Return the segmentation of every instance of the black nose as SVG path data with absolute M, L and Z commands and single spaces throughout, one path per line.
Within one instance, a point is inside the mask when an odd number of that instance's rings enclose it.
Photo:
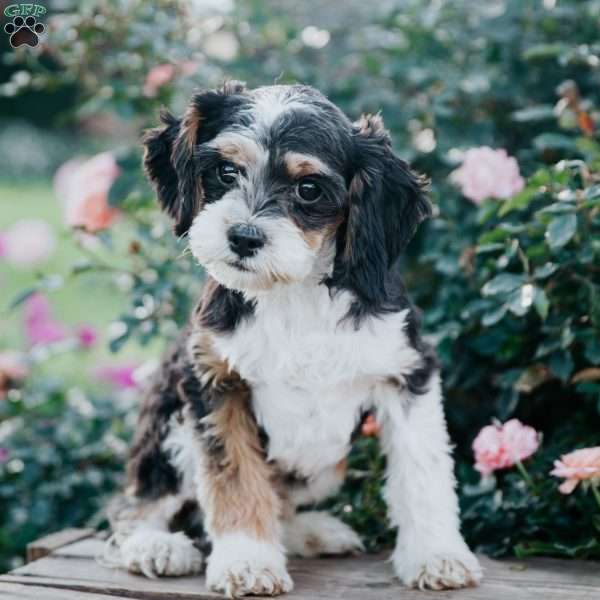
M 265 245 L 265 235 L 255 226 L 247 224 L 236 224 L 229 228 L 228 233 L 228 239 L 231 250 L 237 254 L 241 258 L 249 257 L 254 255 L 258 249 Z

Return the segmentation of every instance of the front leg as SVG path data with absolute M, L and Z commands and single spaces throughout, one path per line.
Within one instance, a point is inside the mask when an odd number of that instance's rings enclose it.
M 441 387 L 438 373 L 433 373 L 425 392 L 419 395 L 390 384 L 382 385 L 377 394 L 377 404 L 383 447 L 387 457 L 387 481 L 384 493 L 392 523 L 398 528 L 396 547 L 392 558 L 396 573 L 404 584 L 424 589 L 458 588 L 477 584 L 483 574 L 476 558 L 470 551 L 460 534 L 459 511 L 450 445 L 442 406 Z
M 281 502 L 273 484 L 273 474 L 264 457 L 259 438 L 258 429 L 251 411 L 248 391 L 241 387 L 221 394 L 210 414 L 202 419 L 202 433 L 200 437 L 201 461 L 197 479 L 199 500 L 205 515 L 205 527 L 211 537 L 213 549 L 208 561 L 206 576 L 208 587 L 232 598 L 247 595 L 275 595 L 292 590 L 293 583 L 286 569 L 286 559 L 281 539 L 280 522 Z

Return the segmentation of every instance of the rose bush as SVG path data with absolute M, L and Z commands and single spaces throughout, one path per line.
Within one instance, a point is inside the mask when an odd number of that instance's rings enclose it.
M 436 217 L 422 228 L 403 261 L 407 285 L 424 312 L 425 327 L 437 346 L 443 368 L 448 421 L 455 444 L 464 533 L 471 545 L 491 554 L 600 556 L 599 506 L 585 489 L 563 495 L 555 476 L 566 478 L 565 492 L 596 464 L 591 453 L 569 456 L 573 449 L 598 448 L 600 421 L 600 163 L 597 23 L 600 15 L 598 0 L 537 3 L 456 3 L 388 2 L 374 6 L 349 0 L 343 12 L 316 2 L 213 3 L 128 0 L 109 3 L 63 3 L 63 13 L 50 14 L 47 53 L 13 55 L 14 72 L 3 93 L 65 88 L 77 81 L 77 93 L 69 107 L 81 127 L 110 122 L 119 138 L 104 141 L 107 151 L 59 170 L 55 186 L 65 204 L 68 223 L 88 232 L 73 277 L 101 274 L 124 290 L 128 305 L 106 332 L 111 351 L 170 340 L 187 319 L 203 275 L 171 234 L 141 173 L 138 134 L 156 123 L 160 104 L 180 111 L 193 85 L 212 86 L 228 75 L 255 85 L 297 80 L 317 86 L 351 115 L 381 110 L 399 153 L 431 178 Z M 121 403 L 138 383 L 136 364 L 118 358 L 90 375 L 123 389 L 112 403 L 67 381 L 55 381 L 38 363 L 25 379 L 4 383 L 9 402 L 0 402 L 0 494 L 8 508 L 0 519 L 0 545 L 15 555 L 36 533 L 89 521 L 117 482 L 132 421 Z M 371 418 L 350 457 L 348 484 L 329 506 L 360 531 L 369 550 L 391 542 L 381 495 L 384 462 L 377 449 L 377 425 Z M 73 338 L 73 326 L 58 325 L 33 292 L 51 293 L 57 279 L 46 276 L 21 296 L 32 337 L 31 354 L 38 358 L 35 339 Z M 77 496 L 77 512 L 63 510 L 62 504 Z

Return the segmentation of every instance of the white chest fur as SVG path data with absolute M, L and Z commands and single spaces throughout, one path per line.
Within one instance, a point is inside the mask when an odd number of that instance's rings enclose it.
M 294 285 L 282 285 L 256 297 L 255 315 L 241 323 L 233 333 L 220 335 L 215 340 L 216 351 L 251 384 L 253 392 L 253 407 L 259 423 L 269 436 L 269 458 L 277 460 L 283 467 L 307 476 L 314 475 L 336 463 L 347 454 L 351 434 L 362 411 L 373 403 L 372 392 L 375 383 L 389 376 L 400 378 L 415 369 L 421 357 L 409 344 L 405 333 L 406 311 L 388 314 L 378 318 L 366 318 L 357 330 L 351 320 L 342 321 L 351 301 L 350 293 L 340 293 L 332 298 L 324 285 Z

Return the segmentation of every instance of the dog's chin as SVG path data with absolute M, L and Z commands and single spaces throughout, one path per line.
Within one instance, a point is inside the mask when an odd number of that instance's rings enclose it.
M 238 291 L 252 293 L 268 291 L 278 284 L 288 284 L 299 280 L 295 277 L 289 275 L 273 273 L 265 273 L 237 261 L 221 262 L 217 263 L 211 263 L 204 266 L 209 275 L 222 285 L 230 289 Z

